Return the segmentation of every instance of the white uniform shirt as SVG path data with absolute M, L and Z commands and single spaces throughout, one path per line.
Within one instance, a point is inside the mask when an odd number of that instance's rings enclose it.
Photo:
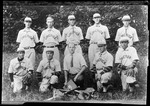
M 116 63 L 121 63 L 123 65 L 127 66 L 131 65 L 134 60 L 139 60 L 136 49 L 133 47 L 128 47 L 124 50 L 123 48 L 119 48 L 122 49 L 116 53 L 115 62 Z
M 95 64 L 97 69 L 101 69 L 101 68 L 109 66 L 113 66 L 113 56 L 107 51 L 102 52 L 104 53 L 99 52 L 98 51 L 95 55 L 94 61 L 93 59 L 93 64 Z
M 19 42 L 20 43 L 20 47 L 34 47 L 36 42 L 37 44 L 39 42 L 37 34 L 34 30 L 30 28 L 31 29 L 27 30 L 25 28 L 21 30 L 20 30 L 18 34 L 18 36 L 16 42 Z
M 129 45 L 129 46 L 133 45 L 133 42 L 135 42 L 139 41 L 139 38 L 138 38 L 136 29 L 130 26 L 126 29 L 125 28 L 124 26 L 120 28 L 117 30 L 117 32 L 116 36 L 115 41 L 119 41 L 121 37 L 128 36 L 130 40 Z M 128 30 L 126 32 L 125 34 L 125 30 Z M 126 35 L 126 33 L 127 33 L 127 34 Z M 120 44 L 119 43 L 119 45 L 120 45 Z
M 78 45 L 80 42 L 81 39 L 82 41 L 83 37 L 82 31 L 80 27 L 74 26 L 73 27 L 71 26 L 68 27 L 63 30 L 62 39 L 62 41 L 68 41 L 66 42 L 68 45 L 69 39 L 72 39 L 70 38 L 76 39 Z
M 81 70 L 82 66 L 87 66 L 86 63 L 86 62 L 83 56 L 79 53 L 74 53 L 73 56 L 73 67 L 71 67 L 71 61 L 72 57 L 70 53 L 68 54 L 64 57 L 64 63 L 63 67 L 64 65 L 64 70 L 66 70 L 70 72 L 71 74 L 75 74 L 79 72 Z
M 49 67 L 49 62 L 47 58 L 46 58 L 42 60 L 41 60 L 39 65 L 36 71 L 37 72 L 41 72 L 44 78 L 45 77 L 50 77 L 51 76 L 53 72 L 61 71 L 60 62 L 57 60 L 53 58 L 50 62 L 50 66 Z
M 18 75 L 18 76 L 22 76 L 26 74 L 28 70 L 33 70 L 33 67 L 30 60 L 28 58 L 24 58 L 22 61 L 21 60 L 19 64 L 18 58 L 15 58 L 10 61 L 10 65 L 8 71 L 8 73 L 12 73 Z
M 107 39 L 110 38 L 109 32 L 107 26 L 99 24 L 101 25 L 97 26 L 96 25 L 95 23 L 94 25 L 89 27 L 87 30 L 86 37 L 84 38 L 89 39 L 90 39 L 90 43 L 95 42 L 102 41 Z
M 46 43 L 49 37 L 53 37 L 58 44 L 59 44 L 59 43 L 61 40 L 61 35 L 60 31 L 56 29 L 54 27 L 51 29 L 48 28 L 44 30 L 41 34 L 40 38 L 40 42 L 43 42 L 43 45 L 47 45 L 44 43 Z

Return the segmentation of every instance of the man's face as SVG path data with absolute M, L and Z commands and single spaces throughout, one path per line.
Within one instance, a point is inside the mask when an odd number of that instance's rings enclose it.
M 74 44 L 70 44 L 68 45 L 70 53 L 73 54 L 75 51 L 75 45 Z
M 25 52 L 23 51 L 19 51 L 18 54 L 18 58 L 20 59 L 24 58 Z
M 130 21 L 122 21 L 124 26 L 127 27 L 129 25 Z
M 25 27 L 30 28 L 30 27 L 32 23 L 33 22 L 28 20 L 24 22 L 25 26 Z
M 103 53 L 106 49 L 106 45 L 98 45 L 98 48 L 101 53 Z
M 123 41 L 121 42 L 120 43 L 121 47 L 124 49 L 126 49 L 128 46 L 128 41 Z
M 47 51 L 46 54 L 48 60 L 51 60 L 53 58 L 54 52 L 52 51 Z
M 99 17 L 94 17 L 93 20 L 95 23 L 96 24 L 98 24 L 99 23 L 101 18 Z
M 68 21 L 69 25 L 73 26 L 74 24 L 75 26 L 75 19 L 69 19 Z
M 48 27 L 52 27 L 54 23 L 53 20 L 47 20 L 47 22 L 46 23 Z

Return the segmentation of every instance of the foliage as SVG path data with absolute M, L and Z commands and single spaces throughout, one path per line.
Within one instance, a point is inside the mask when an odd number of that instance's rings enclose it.
M 26 2 L 17 2 L 13 1 L 9 2 L 10 1 L 4 1 L 3 4 L 3 40 L 4 45 L 8 43 L 15 43 L 16 41 L 17 35 L 19 30 L 20 30 L 24 27 L 23 22 L 23 20 L 25 16 L 29 16 L 33 19 L 32 28 L 36 31 L 37 31 L 39 39 L 41 33 L 46 27 L 46 23 L 45 23 L 47 15 L 50 14 L 54 16 L 55 22 L 55 28 L 59 29 L 62 33 L 63 29 L 68 26 L 67 20 L 67 16 L 70 14 L 74 14 L 76 17 L 76 22 L 77 26 L 81 27 L 84 36 L 85 38 L 86 32 L 88 27 L 93 24 L 92 18 L 93 14 L 97 12 L 101 14 L 102 18 L 101 22 L 108 27 L 110 34 L 111 38 L 109 39 L 108 48 L 111 51 L 116 50 L 117 45 L 116 44 L 114 40 L 115 38 L 117 29 L 122 26 L 121 17 L 126 14 L 130 15 L 132 19 L 131 26 L 132 26 L 137 29 L 138 36 L 141 42 L 143 43 L 147 41 L 148 35 L 148 27 L 147 29 L 148 23 L 148 7 L 145 5 L 114 5 L 116 4 L 108 5 L 101 5 L 97 3 L 94 4 L 96 5 L 92 5 L 86 4 L 88 5 L 83 5 L 80 3 L 66 3 L 62 4 L 56 3 L 53 4 L 49 2 L 35 3 L 24 1 Z M 82 46 L 87 48 L 82 48 L 84 49 L 88 48 L 87 47 L 87 46 Z

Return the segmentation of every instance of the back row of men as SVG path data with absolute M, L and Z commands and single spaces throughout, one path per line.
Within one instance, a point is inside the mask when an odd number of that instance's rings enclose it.
M 59 50 L 57 46 L 60 42 L 65 41 L 67 45 L 65 49 L 64 54 L 63 69 L 65 73 L 65 81 L 64 85 L 67 85 L 67 81 L 71 78 L 75 81 L 77 85 L 83 86 L 83 76 L 84 70 L 88 67 L 84 58 L 82 54 L 82 49 L 80 45 L 80 42 L 83 38 L 84 40 L 81 28 L 75 25 L 75 15 L 69 15 L 68 20 L 69 26 L 63 30 L 62 37 L 59 30 L 58 30 L 53 27 L 54 21 L 53 17 L 47 17 L 46 21 L 47 27 L 42 33 L 39 40 L 36 32 L 30 28 L 32 20 L 29 16 L 24 19 L 25 28 L 19 31 L 18 36 L 16 41 L 19 43 L 19 48 L 17 49 L 18 57 L 10 61 L 10 66 L 8 72 L 10 76 L 11 82 L 11 86 L 13 86 L 13 92 L 17 92 L 21 90 L 28 81 L 24 81 L 24 77 L 28 76 L 30 78 L 33 73 L 35 62 L 35 52 L 34 47 L 38 45 L 43 45 L 44 47 L 42 58 L 43 58 L 40 63 L 36 71 L 38 79 L 40 83 L 40 88 L 39 90 L 43 92 L 47 91 L 49 85 L 52 85 L 58 82 L 58 78 L 61 70 L 60 63 L 60 57 Z M 108 83 L 111 78 L 112 74 L 113 62 L 113 57 L 106 49 L 107 45 L 106 43 L 106 39 L 110 38 L 109 32 L 107 26 L 100 24 L 101 17 L 99 13 L 95 13 L 93 16 L 93 21 L 96 23 L 87 29 L 86 37 L 85 38 L 89 40 L 90 45 L 88 51 L 88 56 L 90 64 L 89 68 L 95 72 L 95 78 L 97 81 L 97 90 L 103 87 L 103 92 L 107 92 Z M 115 63 L 117 64 L 118 68 L 122 70 L 121 75 L 122 85 L 123 91 L 126 91 L 128 87 L 130 91 L 133 91 L 133 83 L 137 82 L 135 76 L 137 72 L 136 64 L 139 59 L 137 53 L 136 48 L 132 47 L 133 43 L 139 41 L 136 30 L 128 24 L 131 22 L 130 16 L 126 15 L 122 17 L 123 27 L 119 28 L 116 35 L 115 41 L 118 41 L 119 47 L 115 59 Z

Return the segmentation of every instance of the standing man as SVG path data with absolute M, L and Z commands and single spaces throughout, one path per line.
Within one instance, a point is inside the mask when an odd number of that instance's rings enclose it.
M 42 92 L 46 92 L 48 89 L 50 85 L 56 85 L 58 82 L 58 76 L 59 76 L 61 71 L 60 62 L 56 59 L 53 57 L 54 53 L 54 48 L 46 48 L 45 50 L 46 54 L 46 58 L 43 58 L 43 60 L 41 60 L 39 65 L 36 71 L 37 78 L 40 83 L 38 84 L 40 84 L 39 91 Z
M 81 87 L 82 89 L 83 87 L 84 82 L 83 73 L 84 71 L 87 67 L 84 57 L 83 58 L 82 54 L 75 52 L 75 50 L 77 46 L 74 44 L 77 42 L 73 41 L 72 42 L 68 44 L 69 53 L 64 57 L 64 67 L 65 77 L 65 81 L 64 85 L 66 86 L 68 81 L 70 80 L 68 79 L 72 79 L 76 84 L 76 85 Z
M 80 40 L 84 39 L 83 38 L 83 36 L 81 28 L 76 26 L 75 23 L 75 16 L 74 15 L 70 15 L 69 14 L 68 19 L 69 26 L 63 30 L 62 39 L 62 41 L 66 41 L 67 46 L 66 47 L 64 53 L 64 55 L 67 55 L 69 53 L 68 46 L 69 42 L 73 39 L 77 40 L 76 41 L 75 43 L 76 47 L 76 50 L 75 51 L 82 54 L 82 49 L 80 45 L 78 44 L 80 44 Z
M 13 59 L 10 61 L 10 65 L 8 71 L 10 78 L 11 82 L 11 86 L 13 89 L 13 93 L 20 92 L 24 89 L 25 90 L 26 90 L 30 87 L 31 83 L 31 79 L 33 72 L 33 67 L 30 60 L 23 55 L 25 55 L 25 51 L 23 47 L 22 49 L 21 47 L 17 49 L 18 57 Z
M 118 67 L 119 70 L 121 75 L 122 87 L 123 91 L 125 91 L 129 89 L 130 92 L 133 92 L 134 84 L 135 86 L 137 85 L 136 82 L 136 76 L 138 69 L 137 71 L 136 65 L 139 60 L 136 49 L 135 48 L 128 45 L 130 41 L 129 37 L 122 37 L 119 42 L 121 47 L 120 46 L 120 51 L 117 51 L 115 58 L 115 62 Z
M 94 25 L 89 27 L 87 30 L 86 36 L 85 38 L 91 41 L 89 42 L 90 44 L 88 51 L 88 55 L 90 64 L 90 68 L 92 67 L 93 61 L 94 58 L 97 51 L 97 42 L 100 41 L 102 42 L 109 38 L 110 38 L 109 32 L 107 26 L 103 25 L 100 23 L 101 17 L 99 13 L 95 13 L 93 16 L 93 20 L 95 24 Z
M 107 48 L 106 43 L 106 41 L 101 42 L 100 40 L 97 44 L 98 45 L 98 49 L 99 49 L 97 53 L 95 55 L 93 62 L 93 66 L 92 70 L 93 68 L 95 72 L 96 70 L 95 78 L 97 82 L 97 89 L 99 92 L 101 88 L 103 88 L 103 92 L 107 92 L 107 90 L 110 84 L 109 81 L 111 80 L 112 74 L 113 60 L 113 56 L 107 51 L 106 46 Z
M 18 36 L 16 42 L 20 43 L 19 44 L 19 47 L 23 47 L 25 50 L 25 57 L 29 58 L 34 69 L 35 61 L 35 52 L 34 48 L 39 41 L 38 38 L 37 33 L 32 29 L 30 27 L 32 23 L 32 19 L 30 17 L 26 17 L 24 20 L 25 28 L 19 31 Z
M 60 31 L 54 28 L 54 19 L 50 16 L 48 16 L 46 20 L 47 27 L 48 28 L 44 30 L 41 34 L 40 38 L 40 42 L 43 44 L 44 48 L 43 55 L 43 59 L 46 58 L 46 54 L 45 49 L 48 48 L 54 48 L 54 58 L 58 60 L 59 62 L 60 58 L 60 54 L 57 46 L 59 43 L 61 39 L 61 35 Z
M 117 32 L 115 40 L 116 41 L 119 43 L 120 38 L 125 36 L 129 37 L 130 42 L 129 40 L 129 46 L 133 46 L 134 43 L 139 41 L 139 38 L 138 38 L 136 29 L 130 26 L 131 19 L 129 15 L 124 15 L 126 16 L 123 16 L 122 20 L 123 26 L 117 30 Z M 120 44 L 119 45 L 120 47 Z

